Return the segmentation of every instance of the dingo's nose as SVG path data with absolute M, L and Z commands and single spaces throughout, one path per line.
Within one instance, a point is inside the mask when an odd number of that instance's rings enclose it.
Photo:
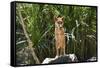
M 62 26 L 63 25 L 59 25 L 60 29 Z

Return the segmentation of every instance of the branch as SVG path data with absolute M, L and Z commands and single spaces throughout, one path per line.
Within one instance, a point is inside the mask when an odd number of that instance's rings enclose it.
M 36 64 L 40 64 L 40 62 L 38 58 L 35 53 L 34 48 L 32 46 L 34 45 L 30 39 L 28 34 L 25 28 L 25 26 L 22 15 L 20 9 L 20 4 L 18 7 L 18 13 L 20 21 L 20 23 L 22 27 L 26 38 L 28 43 L 28 45 L 33 57 L 36 62 Z

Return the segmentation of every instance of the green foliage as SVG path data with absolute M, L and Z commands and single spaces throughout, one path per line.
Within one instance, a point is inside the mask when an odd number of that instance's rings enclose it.
M 65 33 L 67 33 L 66 42 L 66 54 L 75 53 L 79 60 L 80 61 L 84 61 L 94 56 L 96 57 L 97 53 L 96 52 L 97 43 L 96 38 L 97 40 L 96 33 L 96 7 L 88 7 L 76 6 L 58 5 L 39 4 L 36 4 L 17 3 L 17 5 L 16 10 L 17 8 L 16 15 L 16 45 L 17 59 L 21 61 L 19 61 L 20 63 L 26 60 L 25 59 L 24 57 L 22 61 L 22 59 L 20 60 L 19 52 L 26 47 L 27 47 L 27 42 L 21 26 L 19 22 L 20 21 L 18 15 L 18 5 L 20 4 L 20 6 L 21 12 L 24 20 L 25 26 L 26 24 L 26 29 L 28 33 L 30 38 L 32 41 L 34 45 L 33 46 L 37 55 L 41 62 L 47 57 L 55 57 L 56 53 L 54 37 L 54 22 L 53 20 L 54 16 L 60 16 L 58 15 L 64 16 L 64 23 Z M 34 59 L 27 57 L 26 58 L 28 58 L 24 64 L 31 64 L 35 63 Z

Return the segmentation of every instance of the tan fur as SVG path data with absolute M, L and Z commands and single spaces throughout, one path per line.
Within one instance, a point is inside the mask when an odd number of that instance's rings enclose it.
M 55 20 L 55 37 L 56 51 L 56 55 L 58 56 L 65 55 L 65 38 L 63 24 L 64 24 L 63 19 L 63 17 L 55 17 L 54 22 Z

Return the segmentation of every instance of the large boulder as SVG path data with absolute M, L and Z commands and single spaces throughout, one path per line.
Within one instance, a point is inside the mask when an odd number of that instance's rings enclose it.
M 78 60 L 76 56 L 74 55 L 76 54 L 66 54 L 68 55 L 61 56 L 57 56 L 54 58 L 47 58 L 41 63 L 44 64 L 48 64 L 61 63 L 67 63 L 74 62 L 78 62 Z

